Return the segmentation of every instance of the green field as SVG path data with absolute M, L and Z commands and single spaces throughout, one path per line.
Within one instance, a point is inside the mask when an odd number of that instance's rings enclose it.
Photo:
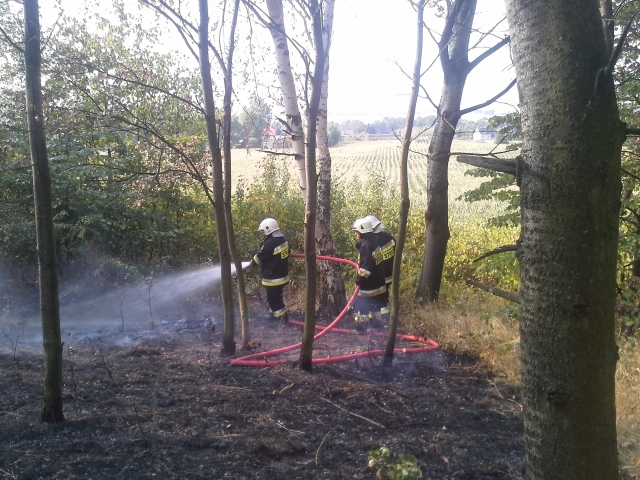
M 366 183 L 372 174 L 377 175 L 384 179 L 390 190 L 399 191 L 399 166 L 401 150 L 399 141 L 356 141 L 340 145 L 331 149 L 333 178 L 344 185 L 358 178 L 362 183 Z M 426 201 L 427 176 L 426 171 L 428 143 L 420 141 L 412 144 L 408 163 L 410 195 L 413 202 L 420 204 Z M 244 149 L 235 149 L 232 151 L 234 190 L 238 180 L 242 178 L 251 184 L 261 173 L 260 162 L 267 155 L 253 148 L 248 152 Z M 477 187 L 483 181 L 479 178 L 465 175 L 465 171 L 475 168 L 457 162 L 453 156 L 449 166 L 449 195 L 452 202 L 463 193 Z M 470 140 L 454 141 L 452 152 L 457 153 L 479 154 L 490 152 L 496 144 L 475 142 Z M 293 181 L 297 182 L 296 162 L 288 159 L 289 169 Z

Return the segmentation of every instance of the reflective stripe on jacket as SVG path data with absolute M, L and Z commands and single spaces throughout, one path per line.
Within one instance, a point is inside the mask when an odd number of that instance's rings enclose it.
M 386 283 L 388 284 L 392 282 L 393 265 L 395 252 L 395 247 L 396 243 L 394 237 L 389 233 L 385 231 L 374 233 L 377 245 L 380 247 L 380 253 L 377 259 L 378 263 L 382 263 L 385 273 Z
M 261 266 L 261 272 L 262 284 L 265 286 L 276 286 L 283 285 L 289 282 L 288 267 L 289 246 L 285 236 L 275 237 L 272 235 L 268 235 L 263 242 L 260 251 L 252 258 L 256 264 Z
M 380 249 L 377 245 L 373 233 L 364 233 L 356 244 L 356 247 L 359 251 L 359 266 L 354 280 L 355 284 L 360 286 L 359 296 L 368 297 L 376 296 L 386 292 L 385 276 L 383 266 L 375 259 L 381 255 Z

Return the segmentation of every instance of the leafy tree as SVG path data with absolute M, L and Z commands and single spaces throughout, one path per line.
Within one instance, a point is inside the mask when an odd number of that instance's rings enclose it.
M 240 116 L 239 120 L 243 137 L 245 142 L 243 146 L 247 147 L 256 148 L 263 146 L 265 138 L 265 130 L 270 127 L 272 119 L 272 110 L 271 106 L 267 104 L 265 100 L 254 95 L 250 100 L 250 104 L 243 111 Z
M 328 127 L 328 146 L 331 147 L 338 145 L 342 141 L 342 136 L 339 125 L 334 122 L 329 122 Z
M 602 2 L 601 10 L 609 44 L 613 47 L 614 41 L 621 46 L 619 60 L 616 64 L 614 73 L 620 117 L 628 124 L 630 135 L 636 138 L 628 138 L 624 145 L 622 156 L 622 201 L 618 266 L 619 312 L 624 333 L 631 334 L 640 327 L 640 295 L 638 289 L 638 281 L 640 277 L 640 199 L 638 195 L 638 183 L 640 179 L 640 170 L 638 166 L 638 157 L 640 149 L 637 139 L 640 134 L 640 119 L 638 107 L 640 103 L 640 84 L 637 77 L 640 72 L 640 63 L 637 56 L 640 51 L 640 32 L 637 25 L 637 5 L 633 2 L 610 2 Z M 620 43 L 621 35 L 626 35 L 625 41 Z M 626 28 L 613 29 L 616 24 Z

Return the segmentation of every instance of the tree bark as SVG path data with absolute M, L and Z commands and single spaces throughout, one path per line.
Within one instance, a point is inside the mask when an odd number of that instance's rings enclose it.
M 521 204 L 522 226 L 518 255 L 521 266 L 521 339 L 526 459 L 526 479 L 618 479 L 614 377 L 617 358 L 614 329 L 615 280 L 620 196 L 620 157 L 625 128 L 618 116 L 613 79 L 604 72 L 609 60 L 598 0 L 507 0 L 508 18 L 512 33 L 512 48 L 521 101 L 524 140 L 521 165 Z
M 313 340 L 315 332 L 315 312 L 317 285 L 317 273 L 315 233 L 317 198 L 316 143 L 317 121 L 321 94 L 324 69 L 324 65 L 326 58 L 323 45 L 322 32 L 322 16 L 317 0 L 309 0 L 309 13 L 312 19 L 313 38 L 316 52 L 314 69 L 311 80 L 311 86 L 312 90 L 308 107 L 306 161 L 307 185 L 307 198 L 305 210 L 305 229 L 304 233 L 305 243 L 304 247 L 305 253 L 306 281 L 307 285 L 305 303 L 305 319 L 299 365 L 302 370 L 312 371 L 312 362 Z
M 25 62 L 26 96 L 26 108 L 32 166 L 39 277 L 40 304 L 43 338 L 44 378 L 44 401 L 40 420 L 51 423 L 64 421 L 62 395 L 62 358 L 63 348 L 60 329 L 58 278 L 54 230 L 50 172 L 46 145 L 45 124 L 41 78 L 41 50 L 38 0 L 24 0 L 25 42 L 24 52 Z
M 234 309 L 232 294 L 231 257 L 229 248 L 224 205 L 222 155 L 219 142 L 215 116 L 215 107 L 213 95 L 213 84 L 211 76 L 208 46 L 208 26 L 209 22 L 208 5 L 208 0 L 199 0 L 200 17 L 199 34 L 199 55 L 205 107 L 205 120 L 209 147 L 212 157 L 212 175 L 214 208 L 221 274 L 221 290 L 224 314 L 224 327 L 222 351 L 226 354 L 235 354 L 235 347 L 234 332 L 235 328 Z
M 224 173 L 224 207 L 228 241 L 231 258 L 235 266 L 239 307 L 241 320 L 241 340 L 243 348 L 247 348 L 250 340 L 248 303 L 247 305 L 246 289 L 241 259 L 239 257 L 236 246 L 231 205 L 232 195 L 231 187 L 232 183 L 231 148 L 231 128 L 233 81 L 232 71 L 233 63 L 233 56 L 235 49 L 235 34 L 240 0 L 234 0 L 232 22 L 229 35 L 229 48 L 226 59 L 224 83 L 223 116 L 223 141 Z
M 332 165 L 330 151 L 328 145 L 328 120 L 327 116 L 328 105 L 329 54 L 332 35 L 334 6 L 335 0 L 324 0 L 322 35 L 325 55 L 325 61 L 320 102 L 318 116 L 317 139 L 319 155 L 318 201 L 316 224 L 316 240 L 318 253 L 323 256 L 337 257 L 337 253 L 331 231 L 331 195 Z M 318 302 L 318 315 L 333 318 L 339 314 L 347 303 L 345 286 L 342 274 L 341 264 L 334 262 L 322 262 L 318 265 L 319 275 L 322 280 L 320 284 Z
M 460 106 L 465 83 L 470 69 L 468 58 L 469 41 L 477 0 L 456 0 L 449 13 L 444 32 L 439 44 L 440 50 L 440 57 L 444 75 L 443 89 L 438 110 L 438 117 L 429 147 L 427 162 L 427 210 L 425 214 L 426 242 L 421 273 L 416 293 L 416 301 L 434 302 L 438 300 L 448 241 L 450 234 L 448 223 L 448 167 L 451 148 L 457 124 L 460 118 Z
M 412 137 L 413 126 L 421 77 L 421 63 L 423 46 L 424 14 L 425 0 L 419 0 L 417 7 L 417 30 L 416 53 L 413 75 L 413 83 L 402 146 L 400 169 L 401 192 L 400 219 L 396 240 L 391 289 L 391 317 L 389 329 L 389 335 L 383 359 L 383 366 L 390 366 L 394 355 L 395 343 L 397 331 L 399 314 L 399 287 L 401 263 L 406 236 L 410 203 L 408 180 L 408 159 Z
M 284 21 L 282 0 L 266 0 L 270 21 L 269 28 L 275 48 L 279 80 L 283 97 L 283 101 L 288 129 L 288 133 L 292 142 L 292 148 L 298 168 L 299 183 L 303 197 L 306 202 L 306 194 L 307 182 L 305 166 L 305 155 L 304 132 L 301 115 L 299 109 L 294 79 L 290 61 L 289 50 Z

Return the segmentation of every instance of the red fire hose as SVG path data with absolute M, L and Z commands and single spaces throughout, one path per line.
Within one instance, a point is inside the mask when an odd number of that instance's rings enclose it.
M 230 366 L 256 366 L 260 367 L 271 366 L 286 363 L 288 360 L 269 360 L 269 358 L 288 352 L 301 347 L 301 343 L 273 350 L 250 355 L 230 360 Z M 396 334 L 396 339 L 399 339 L 422 344 L 422 346 L 407 348 L 394 348 L 394 354 L 405 353 L 416 353 L 436 350 L 440 347 L 437 342 L 425 338 L 401 334 Z M 331 331 L 338 333 L 358 334 L 355 330 L 341 329 L 334 328 L 345 315 L 350 307 L 354 302 L 360 287 L 356 285 L 353 293 L 346 306 L 336 318 L 327 326 L 315 326 L 320 332 L 314 336 L 314 342 Z M 331 363 L 384 354 L 385 350 L 379 349 L 333 357 L 312 359 L 312 364 Z M 348 264 L 357 269 L 358 264 L 350 260 L 334 257 L 316 255 L 316 260 L 325 260 Z M 370 335 L 386 337 L 388 333 L 382 332 L 369 332 Z M 304 258 L 303 254 L 290 254 L 290 257 L 299 258 Z M 304 326 L 303 322 L 290 321 L 289 324 Z

